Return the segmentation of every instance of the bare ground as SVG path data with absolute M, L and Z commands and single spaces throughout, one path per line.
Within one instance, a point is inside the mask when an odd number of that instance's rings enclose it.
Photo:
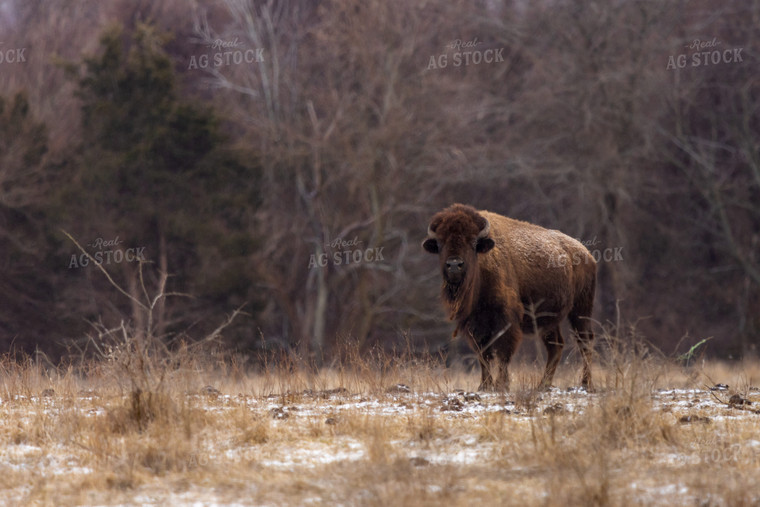
M 3 362 L 0 379 L 0 496 L 7 505 L 556 505 L 755 505 L 760 503 L 760 389 L 760 363 L 705 363 L 687 368 L 637 359 L 609 362 L 595 370 L 597 391 L 590 393 L 574 388 L 576 367 L 564 365 L 550 392 L 534 391 L 541 368 L 523 365 L 512 369 L 513 389 L 505 394 L 473 393 L 479 376 L 431 364 L 400 364 L 387 369 L 366 367 L 305 373 L 288 369 L 258 373 L 179 366 L 153 384 L 118 376 L 120 370 L 94 367 L 88 374 L 46 370 L 32 363 Z

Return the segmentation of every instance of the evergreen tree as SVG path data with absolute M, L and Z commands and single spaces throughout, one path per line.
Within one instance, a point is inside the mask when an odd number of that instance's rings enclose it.
M 32 116 L 26 92 L 17 92 L 10 100 L 0 96 L 0 347 L 5 351 L 14 348 L 30 352 L 38 346 L 50 350 L 45 343 L 37 343 L 40 338 L 55 334 L 55 327 L 52 317 L 55 305 L 54 294 L 49 273 L 42 267 L 48 251 L 42 215 L 43 202 L 50 185 L 46 172 L 45 156 L 48 149 L 47 127 Z
M 212 110 L 180 99 L 171 60 L 162 49 L 165 38 L 148 25 L 140 25 L 131 38 L 118 28 L 109 29 L 101 38 L 102 50 L 99 55 L 84 59 L 82 72 L 70 67 L 78 81 L 77 95 L 82 103 L 82 143 L 77 152 L 74 174 L 61 194 L 69 227 L 83 245 L 100 238 L 106 241 L 118 238 L 123 247 L 142 248 L 146 259 L 154 262 L 154 281 L 170 273 L 168 289 L 191 293 L 197 299 L 176 302 L 158 315 L 156 334 L 179 330 L 205 313 L 217 321 L 233 308 L 251 301 L 253 282 L 246 263 L 256 244 L 250 233 L 252 213 L 257 202 L 257 166 L 243 161 L 243 154 L 233 149 L 220 131 L 220 122 Z M 121 271 L 132 296 L 145 300 L 136 265 L 124 262 L 110 268 Z M 90 317 L 98 317 L 105 307 L 92 307 Z M 140 325 L 137 308 L 132 307 L 132 318 Z

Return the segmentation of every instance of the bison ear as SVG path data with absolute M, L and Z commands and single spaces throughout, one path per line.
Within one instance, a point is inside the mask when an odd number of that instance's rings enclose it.
M 430 253 L 437 254 L 439 253 L 439 249 L 438 244 L 436 240 L 432 238 L 428 238 L 422 243 L 422 247 L 428 252 Z
M 495 244 L 494 240 L 488 237 L 484 237 L 486 238 L 481 238 L 477 240 L 476 247 L 476 253 L 485 253 L 489 251 L 494 248 Z

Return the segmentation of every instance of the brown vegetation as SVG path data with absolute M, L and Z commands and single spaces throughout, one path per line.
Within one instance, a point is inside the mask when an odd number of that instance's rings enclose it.
M 434 358 L 362 356 L 354 348 L 350 363 L 319 370 L 274 367 L 257 372 L 240 370 L 229 359 L 213 362 L 186 351 L 141 363 L 152 379 L 165 378 L 166 383 L 143 384 L 145 372 L 123 366 L 143 361 L 137 348 L 119 350 L 113 358 L 54 370 L 30 359 L 3 357 L 0 365 L 0 492 L 8 504 L 104 505 L 154 502 L 165 504 L 301 505 L 312 502 L 389 505 L 541 505 L 560 503 L 591 505 L 631 505 L 753 504 L 758 500 L 753 480 L 760 469 L 759 417 L 755 409 L 760 368 L 756 363 L 733 364 L 705 363 L 696 368 L 681 368 L 650 352 L 629 335 L 619 342 L 605 334 L 609 352 L 595 368 L 597 394 L 574 390 L 569 368 L 558 370 L 557 387 L 541 393 L 533 366 L 517 364 L 512 394 L 471 393 L 479 378 L 460 370 L 452 370 Z M 135 410 L 135 385 L 154 390 L 142 391 L 143 409 Z M 734 395 L 746 400 L 740 405 L 728 403 Z

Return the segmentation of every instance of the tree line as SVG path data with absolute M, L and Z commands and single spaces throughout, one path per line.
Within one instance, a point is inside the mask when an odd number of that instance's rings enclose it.
M 438 267 L 420 249 L 430 215 L 452 202 L 461 202 L 561 230 L 581 240 L 600 259 L 596 315 L 598 327 L 635 329 L 668 354 L 711 336 L 709 352 L 725 358 L 753 354 L 760 334 L 760 107 L 756 52 L 760 2 L 543 1 L 415 2 L 297 0 L 196 2 L 189 11 L 185 2 L 86 2 L 76 8 L 56 0 L 48 2 L 13 2 L 2 19 L 4 49 L 25 48 L 25 62 L 0 68 L 0 331 L 5 348 L 39 349 L 54 357 L 77 350 L 97 323 L 112 327 L 123 321 L 142 330 L 144 317 L 135 303 L 150 288 L 168 294 L 156 302 L 155 334 L 169 339 L 201 337 L 239 307 L 244 311 L 224 333 L 226 344 L 248 355 L 284 350 L 318 362 L 329 362 L 345 343 L 388 349 L 407 343 L 420 352 L 457 350 L 440 307 Z M 81 262 L 84 252 L 112 261 L 101 263 L 132 299 L 118 292 L 98 268 Z

